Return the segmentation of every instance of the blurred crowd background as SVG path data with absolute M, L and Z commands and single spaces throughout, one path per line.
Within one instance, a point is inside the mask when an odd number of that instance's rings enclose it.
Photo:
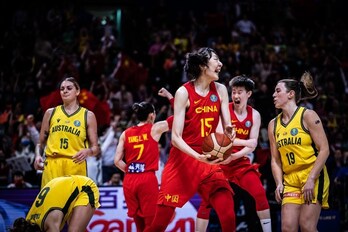
M 95 112 L 98 122 L 99 139 L 102 152 L 98 157 L 89 159 L 91 172 L 98 185 L 122 184 L 123 174 L 112 165 L 118 137 L 124 129 L 137 123 L 131 109 L 133 102 L 148 101 L 155 105 L 158 113 L 157 120 L 162 120 L 172 113 L 169 102 L 156 94 L 163 86 L 173 93 L 187 78 L 183 72 L 184 54 L 203 45 L 215 48 L 224 66 L 220 74 L 220 82 L 227 83 L 234 75 L 247 74 L 257 83 L 250 103 L 261 113 L 262 123 L 258 148 L 251 155 L 253 162 L 260 164 L 262 179 L 270 201 L 274 201 L 273 192 L 275 188 L 270 168 L 267 132 L 268 123 L 277 113 L 273 105 L 272 95 L 277 80 L 288 77 L 299 78 L 304 71 L 309 71 L 314 77 L 319 93 L 317 99 L 300 103 L 316 111 L 322 119 L 330 144 L 330 155 L 327 165 L 331 179 L 330 208 L 340 212 L 342 225 L 348 225 L 348 99 L 347 73 L 348 69 L 348 15 L 345 10 L 344 0 L 257 0 L 173 1 L 157 0 L 143 1 L 139 0 L 119 1 L 22 1 L 14 0 L 10 7 L 7 1 L 2 1 L 0 47 L 0 187 L 37 187 L 40 182 L 40 174 L 31 168 L 34 152 L 34 145 L 37 140 L 43 114 L 46 109 L 59 103 L 58 84 L 63 77 L 74 76 L 83 88 L 80 104 Z M 161 138 L 161 168 L 166 161 L 170 144 L 170 133 Z M 13 162 L 23 158 L 28 162 L 29 167 L 16 169 Z

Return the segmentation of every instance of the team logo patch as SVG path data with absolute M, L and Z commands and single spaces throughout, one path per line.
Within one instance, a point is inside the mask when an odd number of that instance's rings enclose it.
M 212 102 L 216 102 L 218 99 L 218 97 L 214 94 L 213 93 L 210 97 L 210 99 Z
M 297 128 L 293 128 L 293 130 L 292 128 L 290 132 L 292 136 L 294 136 L 298 134 L 298 129 Z
M 245 122 L 245 126 L 248 128 L 252 127 L 251 126 L 251 120 L 250 122 L 249 120 Z
M 81 122 L 79 120 L 75 120 L 73 124 L 75 124 L 73 125 L 77 127 L 81 126 Z

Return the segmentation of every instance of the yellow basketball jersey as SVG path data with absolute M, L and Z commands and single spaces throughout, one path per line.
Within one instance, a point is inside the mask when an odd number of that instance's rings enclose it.
M 278 115 L 275 121 L 274 132 L 276 142 L 278 150 L 280 153 L 282 164 L 284 174 L 289 174 L 290 172 L 302 170 L 314 164 L 318 152 L 313 142 L 309 132 L 303 125 L 303 115 L 306 109 L 303 107 L 298 107 L 289 122 L 286 124 L 281 121 L 282 113 Z
M 66 156 L 70 157 L 74 155 L 83 148 L 88 148 L 87 135 L 87 109 L 80 106 L 76 112 L 70 115 L 65 112 L 64 108 L 61 104 L 60 106 L 55 107 L 52 113 L 49 124 L 50 125 L 50 129 L 47 141 L 47 145 L 45 150 L 46 156 L 52 156 L 54 153 L 58 155 Z
M 70 176 L 58 177 L 52 180 L 46 185 L 41 190 L 34 201 L 25 219 L 33 223 L 39 225 L 43 232 L 44 230 L 44 223 L 49 213 L 53 210 L 59 210 L 63 212 L 64 216 L 60 228 L 62 230 L 66 222 L 70 216 L 73 210 L 73 208 L 77 206 L 90 204 L 93 208 L 97 208 L 100 206 L 99 201 L 99 190 L 95 183 L 88 177 L 76 175 L 72 175 Z

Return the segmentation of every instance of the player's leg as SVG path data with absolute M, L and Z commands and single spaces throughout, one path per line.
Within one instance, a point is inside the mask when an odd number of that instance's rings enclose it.
M 136 225 L 137 232 L 141 232 L 144 231 L 145 227 L 145 222 L 144 218 L 141 217 L 137 215 L 136 214 L 133 218 Z
M 142 218 L 144 225 L 144 227 L 142 231 L 146 228 L 150 227 L 155 215 L 156 210 L 157 206 L 158 194 L 159 190 L 158 189 L 158 182 L 156 177 L 154 173 L 152 172 L 147 172 L 149 173 L 145 173 L 141 174 L 141 183 L 139 179 L 137 183 L 133 183 L 139 185 L 135 188 L 137 189 L 137 193 L 135 196 L 136 200 L 139 202 L 137 208 L 137 214 L 139 214 Z
M 248 171 L 240 178 L 239 183 L 240 187 L 247 191 L 254 199 L 256 204 L 256 208 L 257 214 L 260 220 L 261 225 L 264 232 L 268 232 L 272 231 L 270 211 L 268 200 L 266 196 L 266 194 L 265 189 L 264 189 L 258 174 L 256 171 Z
M 64 216 L 63 212 L 59 210 L 54 210 L 50 212 L 45 220 L 44 225 L 45 231 L 50 232 L 59 232 L 60 230 L 60 226 Z
M 270 232 L 272 231 L 272 227 L 270 213 L 270 209 L 266 209 L 266 210 L 257 211 L 257 214 L 260 220 L 261 225 L 263 230 L 263 232 Z
M 206 232 L 209 222 L 210 213 L 211 209 L 208 203 L 203 199 L 202 200 L 199 209 L 198 209 L 196 221 L 195 232 Z
M 321 204 L 319 203 L 315 203 L 317 204 L 305 204 L 301 205 L 301 210 L 299 218 L 299 223 L 301 231 L 302 232 L 306 232 L 317 231 L 317 226 L 320 215 L 321 209 Z
M 175 207 L 168 206 L 164 205 L 157 205 L 157 208 L 155 216 L 153 221 L 150 227 L 144 230 L 146 231 L 143 232 L 164 232 L 168 225 L 169 225 L 170 221 L 171 220 L 175 210 Z
M 210 199 L 210 203 L 216 212 L 219 218 L 220 223 L 222 231 L 228 232 L 232 232 L 236 230 L 236 222 L 234 208 L 234 203 L 232 193 L 227 189 L 221 188 L 216 191 L 211 195 Z
M 152 223 L 154 219 L 154 215 L 152 216 L 148 216 L 144 217 L 144 226 L 145 224 L 144 229 L 151 226 Z
M 197 215 L 196 221 L 195 232 L 206 232 L 209 222 L 209 219 L 207 219 L 199 218 Z
M 94 213 L 95 209 L 89 204 L 85 205 L 87 206 L 75 206 L 73 210 L 70 218 L 68 224 L 69 225 L 68 232 L 83 232 L 86 230 L 87 226 L 91 219 Z
M 300 213 L 301 205 L 288 203 L 289 204 L 286 204 L 282 205 L 281 214 L 281 231 L 284 232 L 298 232 L 299 223 L 299 217 Z

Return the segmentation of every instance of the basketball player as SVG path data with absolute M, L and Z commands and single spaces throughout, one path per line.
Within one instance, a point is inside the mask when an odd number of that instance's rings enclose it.
M 226 87 L 220 83 L 214 82 L 219 79 L 218 75 L 221 69 L 222 65 L 215 51 L 210 48 L 202 48 L 186 55 L 186 61 L 184 69 L 190 79 L 191 80 L 184 84 L 176 92 L 174 102 L 174 118 L 172 130 L 172 146 L 168 160 L 163 170 L 162 179 L 155 218 L 150 228 L 145 231 L 159 232 L 164 231 L 170 222 L 176 207 L 181 207 L 197 192 L 213 206 L 219 217 L 223 231 L 235 231 L 235 216 L 233 208 L 233 204 L 232 190 L 229 185 L 220 168 L 216 165 L 219 161 L 218 159 L 214 161 L 207 161 L 207 156 L 202 154 L 202 145 L 203 137 L 215 131 L 218 124 L 220 115 L 222 116 L 222 124 L 225 129 L 227 134 L 233 139 L 232 127 L 228 110 L 228 95 Z M 231 205 L 232 207 L 226 209 L 225 204 Z
M 325 163 L 329 155 L 329 147 L 327 138 L 321 121 L 316 112 L 297 105 L 300 100 L 314 98 L 318 94 L 313 82 L 312 76 L 306 71 L 302 76 L 300 81 L 289 79 L 283 79 L 277 82 L 273 96 L 274 104 L 277 109 L 281 109 L 281 113 L 268 124 L 268 133 L 272 157 L 271 166 L 274 179 L 276 184 L 275 197 L 277 201 L 282 204 L 281 211 L 281 230 L 289 232 L 301 231 L 317 231 L 317 224 L 320 216 L 321 208 L 328 208 L 329 177 L 325 165 Z
M 128 216 L 134 219 L 138 232 L 144 231 L 145 228 L 150 226 L 155 214 L 156 204 L 158 197 L 158 181 L 154 171 L 158 171 L 159 157 L 159 150 L 158 142 L 162 134 L 169 130 L 170 118 L 166 121 L 161 121 L 154 123 L 156 116 L 156 112 L 154 106 L 148 102 L 134 103 L 132 107 L 140 123 L 127 129 L 121 134 L 117 148 L 114 160 L 115 165 L 122 170 L 125 174 L 123 185 L 124 193 L 128 209 Z
M 270 211 L 265 189 L 264 189 L 260 179 L 260 173 L 256 170 L 255 166 L 251 164 L 250 159 L 246 156 L 254 151 L 255 147 L 251 147 L 233 146 L 233 152 L 229 158 L 222 162 L 220 166 L 226 177 L 230 181 L 232 188 L 237 188 L 239 187 L 248 192 L 255 199 L 257 214 L 260 220 L 262 228 L 264 232 L 271 232 L 271 222 Z M 258 111 L 248 105 L 248 100 L 251 96 L 254 88 L 254 82 L 249 78 L 243 75 L 234 77 L 229 83 L 230 87 L 232 88 L 231 95 L 232 101 L 229 105 L 229 107 L 232 123 L 235 127 L 236 133 L 236 139 L 241 139 L 246 140 L 251 139 L 256 142 L 258 139 L 261 121 L 261 117 Z M 196 231 L 206 231 L 207 226 L 210 213 L 210 207 L 207 206 L 207 202 L 202 201 L 202 202 L 198 211 L 196 225 Z
M 36 170 L 44 170 L 42 177 L 41 187 L 46 185 L 49 181 L 56 177 L 67 175 L 80 175 L 87 176 L 87 169 L 86 158 L 89 156 L 96 156 L 99 152 L 97 129 L 97 122 L 94 113 L 80 106 L 78 100 L 78 96 L 80 92 L 80 87 L 76 80 L 72 77 L 68 77 L 63 80 L 60 85 L 60 94 L 64 104 L 48 109 L 45 113 L 42 122 L 40 133 L 40 144 L 36 144 L 36 156 L 34 166 Z M 45 147 L 45 152 L 46 160 L 44 161 L 41 152 Z
M 72 175 L 70 176 L 58 177 L 52 180 L 45 185 L 38 194 L 25 219 L 21 218 L 16 219 L 10 232 L 35 231 L 41 231 L 52 232 L 61 231 L 66 223 L 68 223 L 68 231 L 77 231 L 84 232 L 96 208 L 100 207 L 99 200 L 99 190 L 93 181 L 88 177 L 76 175 Z

